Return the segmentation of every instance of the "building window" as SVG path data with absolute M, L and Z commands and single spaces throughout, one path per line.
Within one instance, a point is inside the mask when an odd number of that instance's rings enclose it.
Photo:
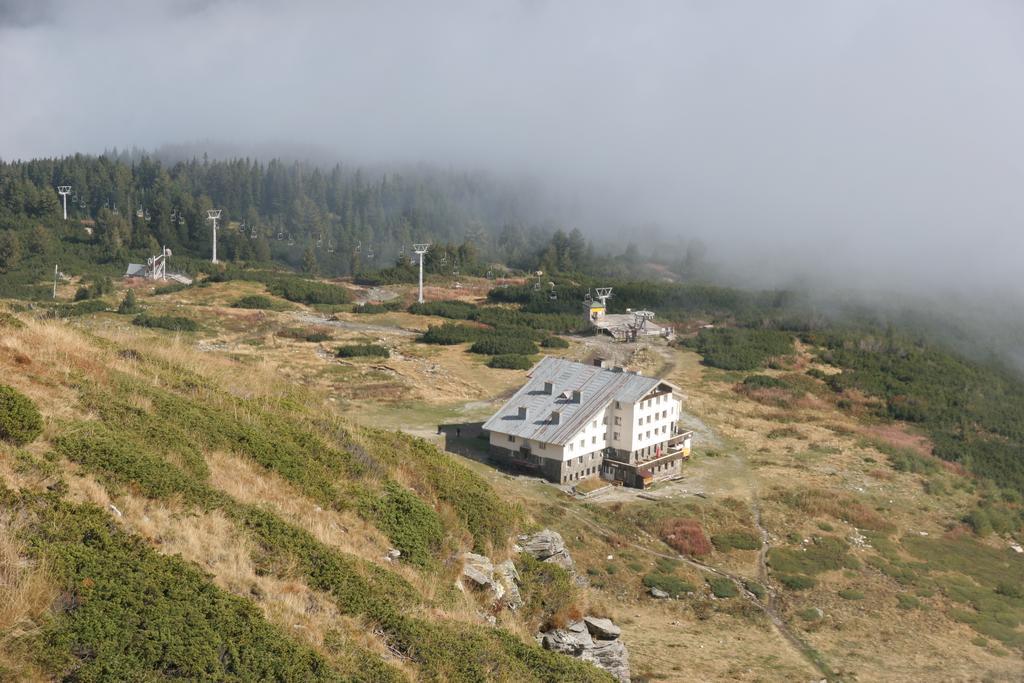
M 643 424 L 643 418 L 641 417 L 638 421 L 638 426 L 642 426 Z
M 615 416 L 617 417 L 614 417 L 614 425 L 618 426 L 621 425 L 621 419 L 619 416 Z
M 537 442 L 537 446 L 539 450 L 545 450 L 546 448 L 546 443 L 544 442 Z
M 571 451 L 573 450 L 574 445 L 571 441 L 569 444 L 568 442 L 568 450 Z
M 617 441 L 620 437 L 619 436 L 619 432 L 614 432 L 613 435 L 613 439 Z
M 596 436 L 592 436 L 592 444 L 596 444 L 597 440 L 597 438 Z
M 579 443 L 580 443 L 580 447 L 583 448 L 585 447 L 585 439 L 581 439 Z
M 515 438 L 512 434 L 508 435 L 508 441 L 513 443 L 515 442 Z
M 597 419 L 593 420 L 592 426 L 595 430 L 597 428 Z
M 646 438 L 649 439 L 651 435 L 651 432 L 648 430 L 646 433 Z
M 651 423 L 651 419 L 652 419 L 650 415 L 648 415 L 646 419 L 646 423 L 649 424 Z
M 615 401 L 615 408 L 620 410 L 621 406 L 619 401 Z

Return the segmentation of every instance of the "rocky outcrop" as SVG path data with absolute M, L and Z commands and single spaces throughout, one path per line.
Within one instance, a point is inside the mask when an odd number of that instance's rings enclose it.
M 620 638 L 621 630 L 610 619 L 593 616 L 587 616 L 561 629 L 553 629 L 537 635 L 538 642 L 545 648 L 590 662 L 607 671 L 623 683 L 630 682 L 628 650 Z M 486 556 L 468 552 L 463 555 L 463 566 L 457 585 L 460 589 L 471 589 L 486 596 L 487 604 L 493 608 L 500 605 L 515 611 L 524 605 L 519 588 L 521 579 L 513 561 L 507 560 L 496 565 Z M 546 529 L 536 533 L 519 536 L 516 552 L 529 554 L 541 561 L 555 564 L 566 570 L 579 582 L 580 577 L 576 574 L 574 563 L 561 535 L 555 531 Z M 482 613 L 482 617 L 493 625 L 496 621 L 494 615 Z
M 585 616 L 584 620 L 573 622 L 563 629 L 552 630 L 542 634 L 540 640 L 545 649 L 569 655 L 594 664 L 610 673 L 623 683 L 629 683 L 630 679 L 628 652 L 624 644 L 618 637 L 620 630 L 609 620 Z
M 507 560 L 495 566 L 488 557 L 468 552 L 463 555 L 463 565 L 460 579 L 458 584 L 460 588 L 468 586 L 474 589 L 487 592 L 492 605 L 499 602 L 512 611 L 522 608 L 523 602 L 519 589 L 520 577 L 512 561 Z
M 583 620 L 588 632 L 595 638 L 606 640 L 616 640 L 621 634 L 621 629 L 614 624 L 610 619 L 591 616 L 586 616 Z
M 558 532 L 549 529 L 545 529 L 534 534 L 518 536 L 518 545 L 521 552 L 527 553 L 542 561 L 556 564 L 571 572 L 574 572 L 574 564 L 562 537 Z

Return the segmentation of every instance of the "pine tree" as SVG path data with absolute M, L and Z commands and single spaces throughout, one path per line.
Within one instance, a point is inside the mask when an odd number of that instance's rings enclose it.
M 302 272 L 309 274 L 316 274 L 318 271 L 318 265 L 315 252 L 312 247 L 307 247 L 303 255 L 302 264 Z
M 123 299 L 118 308 L 118 313 L 127 314 L 135 312 L 137 304 L 134 290 L 128 289 Z

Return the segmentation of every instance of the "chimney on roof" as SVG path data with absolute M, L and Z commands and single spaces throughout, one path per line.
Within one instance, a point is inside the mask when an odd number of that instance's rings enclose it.
M 528 408 L 525 406 L 520 406 L 518 409 L 518 419 L 523 419 L 523 420 L 527 419 L 528 412 Z
M 593 366 L 600 368 L 605 368 L 606 364 L 605 359 L 598 357 L 593 359 Z
M 544 392 L 542 393 L 549 395 L 553 394 L 553 383 L 550 381 L 544 381 Z
M 556 410 L 551 412 L 550 418 L 550 422 L 555 425 L 559 424 L 560 420 L 560 412 Z
M 577 404 L 581 403 L 581 390 L 572 390 L 572 402 Z

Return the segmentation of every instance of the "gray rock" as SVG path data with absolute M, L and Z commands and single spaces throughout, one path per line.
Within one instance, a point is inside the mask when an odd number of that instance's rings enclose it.
M 584 620 L 571 623 L 566 628 L 549 631 L 541 635 L 541 644 L 546 649 L 578 658 L 590 662 L 612 674 L 622 683 L 629 683 L 630 679 L 628 651 L 622 640 L 596 640 L 592 637 L 588 620 L 597 618 L 588 617 Z M 609 621 L 611 628 L 617 630 Z M 609 620 L 596 619 L 600 622 Z
M 490 587 L 493 583 L 493 576 L 494 568 L 490 559 L 484 556 L 468 552 L 463 555 L 464 564 L 462 570 L 462 576 L 468 579 L 479 587 Z
M 574 564 L 570 554 L 565 547 L 564 540 L 558 532 L 549 529 L 545 529 L 532 535 L 523 535 L 518 537 L 518 544 L 522 551 L 530 554 L 539 560 L 556 564 L 570 571 L 574 571 Z
M 652 586 L 649 591 L 652 597 L 658 599 L 666 599 L 670 597 L 669 593 L 659 588 Z
M 600 640 L 616 640 L 621 634 L 621 629 L 614 624 L 610 619 L 587 616 L 583 620 L 588 630 L 593 637 Z
M 582 622 L 575 622 L 564 629 L 558 629 L 549 631 L 543 634 L 542 645 L 546 649 L 576 657 L 581 657 L 585 649 L 593 647 L 594 642 Z
M 630 683 L 630 675 L 628 651 L 624 643 L 620 639 L 610 641 L 597 641 L 593 647 L 585 648 L 581 657 L 582 660 L 591 662 L 610 673 L 622 683 Z
M 504 589 L 505 605 L 512 611 L 518 610 L 524 605 L 518 586 L 520 578 L 519 574 L 514 564 L 511 560 L 507 560 L 495 566 L 494 576 L 497 582 L 501 584 Z
M 387 557 L 393 560 L 401 557 L 401 551 L 397 549 L 390 549 L 387 554 Z

